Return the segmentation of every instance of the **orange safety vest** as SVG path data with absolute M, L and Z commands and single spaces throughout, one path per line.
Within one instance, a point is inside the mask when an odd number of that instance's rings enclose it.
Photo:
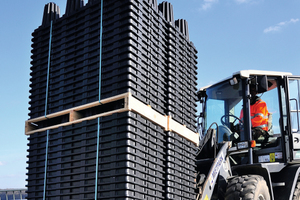
M 252 128 L 258 127 L 264 129 L 262 130 L 268 131 L 268 117 L 269 113 L 267 109 L 266 103 L 262 100 L 260 99 L 252 105 L 250 105 L 250 110 L 251 118 Z M 243 110 L 241 110 L 240 119 L 243 120 Z

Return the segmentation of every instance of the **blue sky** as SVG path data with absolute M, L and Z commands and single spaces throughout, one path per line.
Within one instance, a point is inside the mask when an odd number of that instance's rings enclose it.
M 207 85 L 229 76 L 234 72 L 244 69 L 256 69 L 291 72 L 296 75 L 300 75 L 300 0 L 294 0 L 185 0 L 169 0 L 173 6 L 175 19 L 187 19 L 189 26 L 190 39 L 198 50 L 198 88 Z M 41 24 L 44 6 L 51 1 L 45 0 L 25 0 L 6 1 L 2 0 L 0 10 L 0 92 L 1 96 L 0 101 L 0 189 L 11 188 L 25 188 L 26 171 L 27 138 L 24 134 L 24 126 L 28 116 L 29 87 L 31 52 L 31 33 Z M 62 15 L 65 11 L 66 0 L 52 0 L 60 6 Z

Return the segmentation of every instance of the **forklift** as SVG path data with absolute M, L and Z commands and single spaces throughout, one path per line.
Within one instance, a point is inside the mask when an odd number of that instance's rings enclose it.
M 259 70 L 244 70 L 235 73 L 231 76 L 215 84 L 200 89 L 197 93 L 198 99 L 201 104 L 201 112 L 198 119 L 198 130 L 200 134 L 200 142 L 196 158 L 197 175 L 196 184 L 197 200 L 208 200 L 212 199 L 227 200 L 300 200 L 300 121 L 299 117 L 300 95 L 300 76 L 294 76 L 290 73 L 286 72 L 263 71 Z M 251 88 L 255 89 L 257 97 L 266 103 L 268 112 L 267 121 L 267 129 L 263 131 L 264 134 L 257 135 L 256 130 L 252 125 L 251 102 L 252 97 Z

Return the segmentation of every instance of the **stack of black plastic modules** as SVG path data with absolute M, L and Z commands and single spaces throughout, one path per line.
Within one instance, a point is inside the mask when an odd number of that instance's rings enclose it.
M 197 52 L 189 38 L 186 20 L 174 20 L 172 4 L 164 2 L 157 6 L 157 0 L 90 0 L 85 4 L 83 0 L 67 0 L 66 12 L 61 18 L 59 7 L 53 3 L 49 3 L 45 7 L 42 25 L 33 32 L 32 47 L 30 105 L 30 119 L 50 114 L 128 92 L 138 99 L 163 115 L 169 116 L 176 121 L 195 131 L 196 115 L 196 96 Z M 195 163 L 194 158 L 196 145 L 175 133 L 165 130 L 149 120 L 134 112 L 123 112 L 100 118 L 33 134 L 28 137 L 28 200 L 54 199 L 195 199 L 194 184 Z

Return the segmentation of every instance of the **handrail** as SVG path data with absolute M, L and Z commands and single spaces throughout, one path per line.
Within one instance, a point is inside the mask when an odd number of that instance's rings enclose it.
M 300 128 L 299 121 L 299 113 L 298 102 L 296 98 L 293 98 L 289 100 L 291 101 L 295 101 L 296 103 L 296 110 L 291 110 L 291 112 L 296 112 L 297 114 L 297 123 L 298 127 L 296 133 L 297 131 L 298 133 L 300 129 L 299 126 Z

